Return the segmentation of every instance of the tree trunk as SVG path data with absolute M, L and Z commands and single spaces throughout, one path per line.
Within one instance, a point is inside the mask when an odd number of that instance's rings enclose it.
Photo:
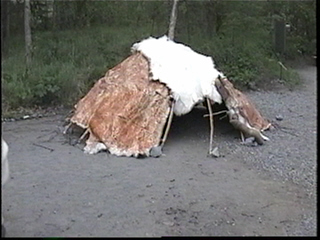
M 47 0 L 46 2 L 45 0 L 45 5 L 43 7 L 44 12 L 45 12 L 42 17 L 44 17 L 45 20 L 44 25 L 44 29 L 47 30 L 52 30 L 54 25 L 54 19 L 53 21 L 54 11 L 54 0 Z
M 4 54 L 5 55 L 7 53 L 6 49 L 6 45 L 8 33 L 8 2 L 6 1 L 1 1 L 1 61 Z
M 86 0 L 83 0 L 79 1 L 75 1 L 76 5 L 76 20 L 75 24 L 76 26 L 81 28 L 88 25 L 88 21 L 87 10 L 88 12 L 87 6 L 87 2 Z
M 216 23 L 215 21 L 216 13 L 216 3 L 211 1 L 207 2 L 204 5 L 206 12 L 206 34 L 211 38 L 215 33 L 215 27 Z
M 31 17 L 30 0 L 25 0 L 25 6 L 24 17 L 25 43 L 25 49 L 26 63 L 26 67 L 27 71 L 29 70 L 31 63 L 32 46 L 31 29 L 30 23 Z
M 192 25 L 190 23 L 190 17 L 188 16 L 192 16 L 190 14 L 191 10 L 190 12 L 190 5 L 188 5 L 187 1 L 186 3 L 186 12 L 185 16 L 187 20 L 186 22 L 187 26 L 187 32 L 188 42 L 192 41 L 191 40 L 191 27 Z
M 47 17 L 52 21 L 53 16 L 54 12 L 54 0 L 50 0 L 48 1 L 47 2 Z
M 57 31 L 56 30 L 60 29 L 61 18 L 60 13 L 61 9 L 60 2 L 58 4 L 57 1 L 55 1 L 53 5 L 53 12 L 52 23 L 53 31 Z
M 169 39 L 173 40 L 174 38 L 174 32 L 176 23 L 177 15 L 177 5 L 179 0 L 173 0 L 173 5 L 170 19 L 168 35 Z

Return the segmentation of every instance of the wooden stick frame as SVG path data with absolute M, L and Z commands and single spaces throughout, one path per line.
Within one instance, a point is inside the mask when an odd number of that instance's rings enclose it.
M 213 120 L 213 116 L 210 100 L 209 98 L 206 98 L 207 103 L 207 107 L 209 112 L 210 130 L 210 138 L 209 149 L 209 153 L 210 155 L 212 151 L 213 141 L 213 133 L 214 129 Z
M 161 145 L 160 143 L 161 148 L 162 148 L 167 138 L 171 125 L 173 117 L 174 102 L 173 100 L 171 107 L 168 120 L 165 131 L 163 138 L 161 140 Z

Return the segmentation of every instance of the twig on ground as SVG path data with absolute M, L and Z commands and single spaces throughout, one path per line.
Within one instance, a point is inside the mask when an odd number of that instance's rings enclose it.
M 53 149 L 39 144 L 33 143 L 33 145 L 46 149 L 52 152 L 53 151 L 55 150 Z
M 290 130 L 294 131 L 294 128 L 287 127 L 283 126 L 281 126 L 277 123 L 273 122 L 271 122 L 271 125 L 277 129 L 283 132 L 291 135 L 297 137 L 298 137 L 300 136 L 288 130 Z

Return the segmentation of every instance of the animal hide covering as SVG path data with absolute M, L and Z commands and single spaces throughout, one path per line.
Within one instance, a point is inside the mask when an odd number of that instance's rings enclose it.
M 151 149 L 158 146 L 172 105 L 175 115 L 187 114 L 197 103 L 202 102 L 207 98 L 213 103 L 220 103 L 224 102 L 228 110 L 229 119 L 231 124 L 247 136 L 254 136 L 259 144 L 268 139 L 261 132 L 269 128 L 271 123 L 264 119 L 251 101 L 241 92 L 234 87 L 220 71 L 216 71 L 212 58 L 195 52 L 190 48 L 172 41 L 165 36 L 159 39 L 149 38 L 133 45 L 131 49 L 132 53 L 129 57 L 108 71 L 105 76 L 98 80 L 88 93 L 76 104 L 74 114 L 70 119 L 71 123 L 76 124 L 89 132 L 89 137 L 86 141 L 85 152 L 93 154 L 105 149 L 111 153 L 120 156 L 136 156 L 143 155 L 148 156 Z

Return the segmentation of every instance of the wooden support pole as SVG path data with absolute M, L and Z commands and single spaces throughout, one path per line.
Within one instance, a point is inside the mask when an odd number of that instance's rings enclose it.
M 67 132 L 67 131 L 72 124 L 72 122 L 70 122 L 64 129 L 63 134 L 66 134 Z
M 83 134 L 81 136 L 78 141 L 79 142 L 81 142 L 84 137 L 86 136 L 89 131 L 89 128 L 87 128 Z
M 223 111 L 216 112 L 212 114 L 213 116 L 218 115 L 222 113 L 226 113 L 229 111 L 227 110 L 221 110 Z M 209 115 L 210 114 L 207 114 L 203 115 L 203 117 L 208 117 Z
M 243 144 L 245 140 L 244 135 L 242 131 L 240 131 L 241 141 Z
M 161 141 L 161 146 L 160 144 L 161 148 L 162 148 L 167 138 L 168 133 L 171 126 L 172 121 L 173 117 L 174 102 L 173 101 L 171 107 L 168 120 L 164 135 Z
M 209 150 L 209 154 L 211 154 L 213 142 L 213 130 L 214 132 L 213 117 L 212 110 L 210 100 L 209 98 L 206 98 L 207 102 L 207 105 L 209 113 L 210 129 L 210 141 Z

